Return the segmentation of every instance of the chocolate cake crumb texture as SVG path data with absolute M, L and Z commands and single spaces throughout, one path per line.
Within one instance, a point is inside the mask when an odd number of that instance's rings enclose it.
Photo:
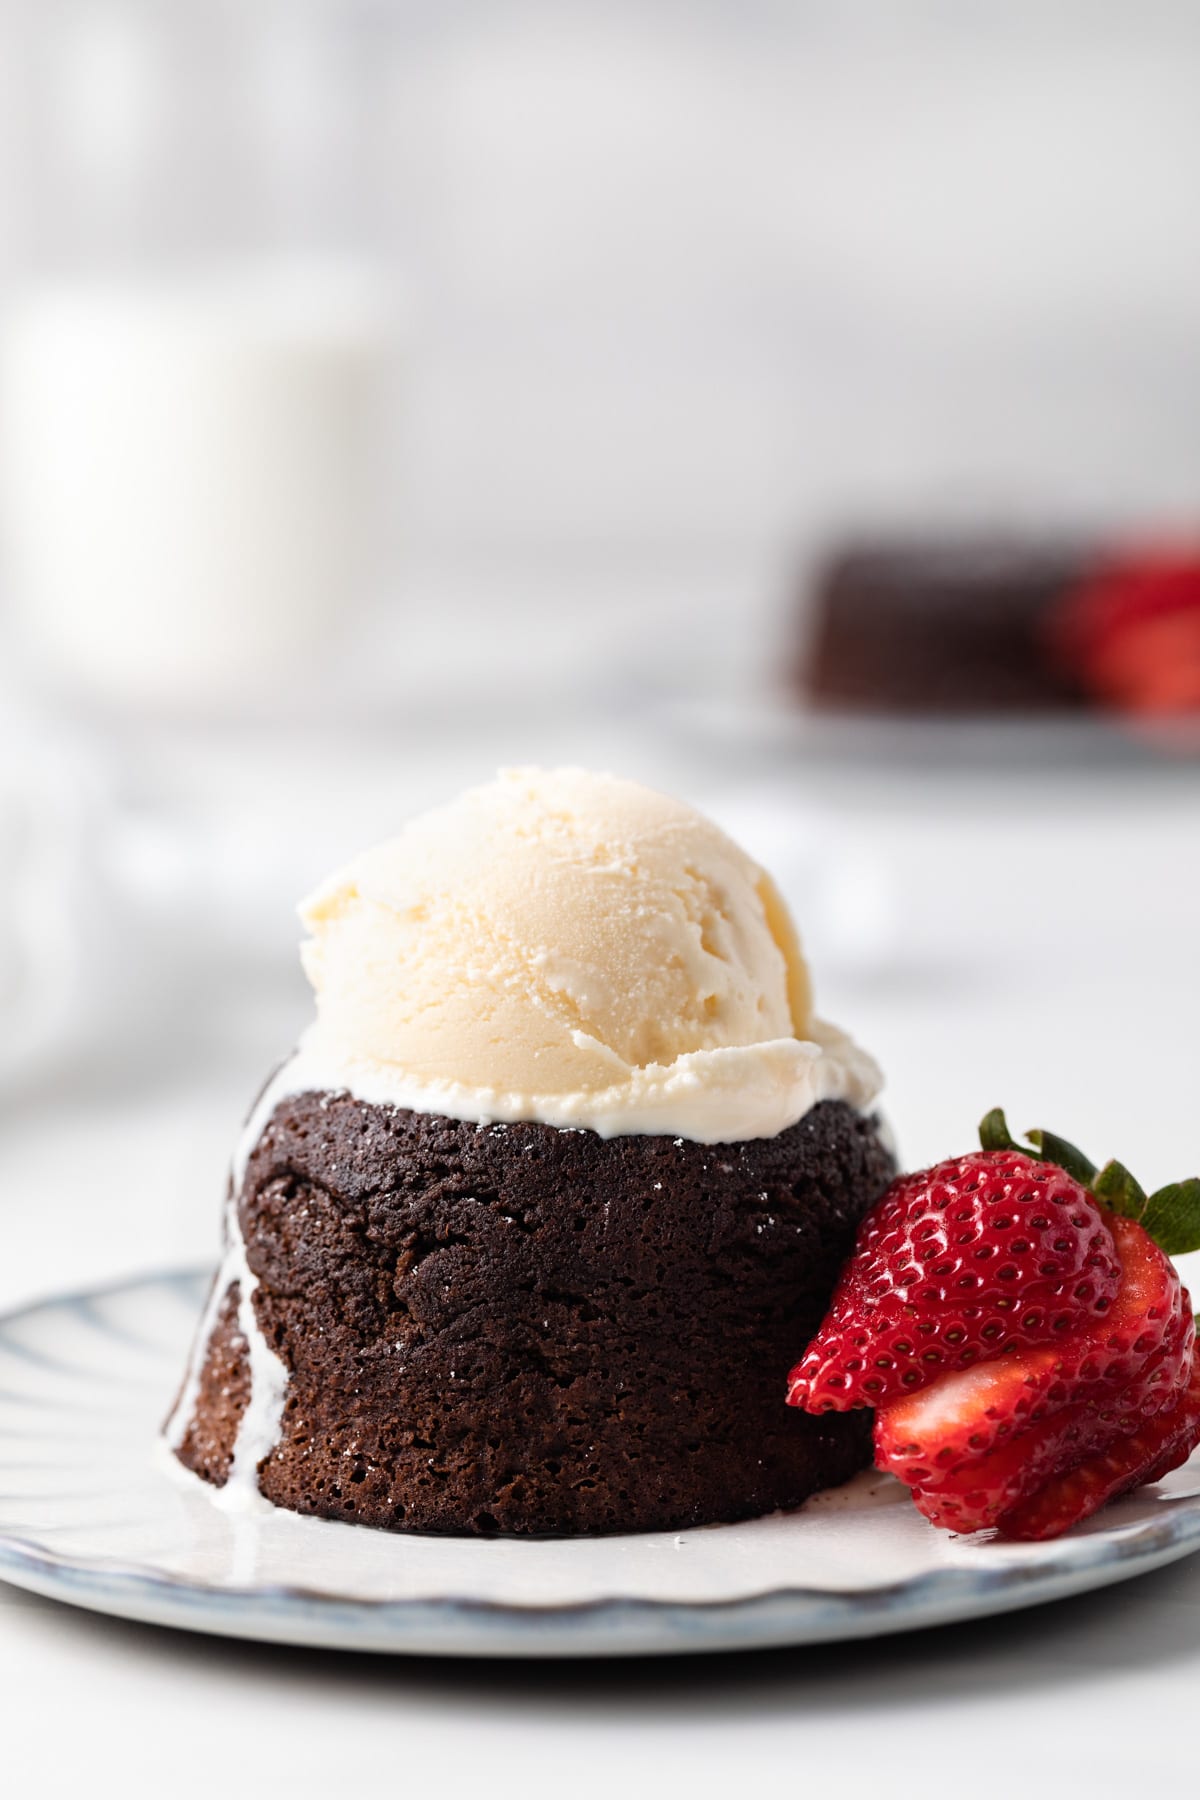
M 788 1508 L 870 1463 L 869 1414 L 806 1416 L 784 1405 L 785 1376 L 819 1323 L 858 1224 L 894 1173 L 876 1123 L 839 1102 L 824 1102 L 778 1136 L 715 1146 L 656 1136 L 600 1136 L 530 1123 L 488 1126 L 361 1102 L 347 1094 L 304 1093 L 281 1101 L 250 1156 L 238 1206 L 260 1328 L 291 1374 L 279 1445 L 260 1467 L 261 1491 L 282 1508 L 384 1528 L 444 1533 L 562 1534 L 680 1528 Z M 184 1464 L 218 1486 L 226 1481 L 250 1382 L 234 1286 L 222 1305 L 202 1369 L 196 1408 L 177 1451 Z

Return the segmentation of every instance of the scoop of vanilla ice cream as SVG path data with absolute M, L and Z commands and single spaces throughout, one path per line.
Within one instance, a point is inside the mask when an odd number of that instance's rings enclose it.
M 807 1035 L 811 1008 L 807 970 L 786 908 L 767 874 L 699 812 L 635 783 L 579 770 L 518 769 L 412 822 L 397 838 L 360 856 L 300 909 L 312 936 L 302 955 L 317 994 L 320 1028 L 357 1054 L 400 1065 L 414 1077 L 541 1094 L 605 1090 L 637 1068 L 668 1064 L 697 1051 Z
M 576 769 L 515 769 L 412 822 L 399 836 L 359 857 L 300 907 L 311 936 L 301 954 L 317 995 L 317 1017 L 290 1078 L 465 1118 L 534 1119 L 604 1132 L 671 1131 L 703 1140 L 771 1135 L 825 1097 L 869 1098 L 879 1083 L 874 1064 L 839 1034 L 813 1020 L 809 975 L 786 907 L 769 876 L 716 826 L 691 808 L 629 781 Z

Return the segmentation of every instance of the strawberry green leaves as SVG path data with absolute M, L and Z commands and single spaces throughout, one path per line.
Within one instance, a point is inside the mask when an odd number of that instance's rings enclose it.
M 1030 1130 L 1025 1135 L 1044 1159 L 1055 1163 L 1086 1187 L 1093 1183 L 1097 1175 L 1097 1168 L 1086 1155 L 1068 1141 L 1044 1130 Z
M 1200 1179 L 1194 1177 L 1166 1185 L 1147 1197 L 1137 1180 L 1120 1164 L 1114 1161 L 1106 1165 L 1092 1184 L 1095 1196 L 1112 1210 L 1139 1223 L 1168 1256 L 1182 1255 L 1200 1248 Z
M 982 1119 L 978 1128 L 981 1146 L 986 1151 L 1014 1150 L 1021 1151 L 1023 1147 L 1011 1138 L 1003 1109 L 993 1108 Z
M 1119 1162 L 1111 1160 L 1097 1175 L 1091 1185 L 1096 1198 L 1111 1211 L 1141 1223 L 1148 1197 L 1133 1175 Z
M 1182 1255 L 1200 1248 L 1200 1178 L 1192 1177 L 1160 1188 L 1148 1198 L 1139 1222 L 1165 1253 L 1172 1256 Z
M 1110 1211 L 1138 1222 L 1166 1255 L 1177 1256 L 1200 1249 L 1200 1178 L 1195 1177 L 1168 1184 L 1148 1196 L 1132 1174 L 1120 1162 L 1110 1161 L 1100 1171 L 1076 1146 L 1050 1132 L 1035 1129 L 1026 1133 L 1029 1145 L 1021 1145 L 1011 1137 L 1003 1111 L 995 1107 L 983 1118 L 979 1128 L 981 1144 L 985 1150 L 1017 1150 L 1037 1160 L 1051 1162 L 1064 1169 Z
M 1017 1142 L 1011 1137 L 1003 1110 L 995 1107 L 980 1121 L 979 1132 L 982 1147 L 986 1150 L 1011 1150 L 1053 1163 L 1062 1168 L 1084 1187 L 1089 1187 L 1097 1173 L 1096 1166 L 1076 1146 L 1054 1134 L 1040 1130 L 1031 1130 L 1025 1134 L 1034 1149 Z

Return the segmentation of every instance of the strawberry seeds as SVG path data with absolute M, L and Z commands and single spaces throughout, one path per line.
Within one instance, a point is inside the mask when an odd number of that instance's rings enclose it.
M 874 1406 L 876 1464 L 908 1485 L 919 1508 L 934 1524 L 963 1533 L 993 1526 L 1007 1537 L 1054 1537 L 1118 1496 L 1179 1466 L 1200 1440 L 1200 1382 L 1190 1301 L 1161 1243 L 1176 1253 L 1200 1245 L 1200 1181 L 1181 1182 L 1148 1197 L 1119 1163 L 1098 1171 L 1075 1147 L 1047 1133 L 1032 1133 L 1030 1150 L 1013 1143 L 1001 1113 L 993 1111 L 981 1125 L 982 1150 L 897 1179 L 863 1223 L 822 1325 L 789 1378 L 788 1402 L 814 1413 Z

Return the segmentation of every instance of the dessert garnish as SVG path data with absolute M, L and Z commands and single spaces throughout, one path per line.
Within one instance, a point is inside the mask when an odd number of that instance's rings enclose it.
M 1200 548 L 1190 546 L 1150 548 L 1110 558 L 1066 594 L 1049 621 L 1049 640 L 1061 667 L 1073 671 L 1086 690 L 1107 708 L 1146 719 L 1195 718 L 1200 712 Z
M 1200 1372 L 1191 1302 L 1169 1257 L 1200 1248 L 1200 1178 L 1172 1183 L 1148 1195 L 1125 1167 L 1114 1160 L 1099 1169 L 1072 1143 L 1047 1131 L 1030 1131 L 1027 1146 L 1015 1142 L 997 1108 L 979 1126 L 982 1149 L 898 1178 L 863 1221 L 824 1321 L 789 1378 L 788 1402 L 814 1414 L 873 1406 L 876 1465 L 910 1486 L 916 1505 L 932 1523 L 962 1533 L 993 1526 L 1008 1539 L 1044 1539 L 1059 1535 L 1112 1500 L 1179 1467 L 1200 1440 Z

